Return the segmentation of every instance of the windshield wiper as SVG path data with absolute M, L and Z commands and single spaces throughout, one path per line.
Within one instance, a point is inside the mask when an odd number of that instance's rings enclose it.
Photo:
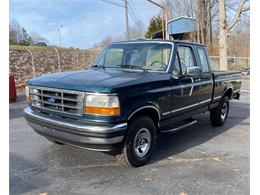
M 104 69 L 107 68 L 103 65 L 96 65 L 98 64 L 94 65 L 91 67 L 96 68 L 100 68 Z
M 141 67 L 142 66 L 135 65 L 125 64 L 113 66 L 109 67 L 111 66 L 98 65 L 96 64 L 91 67 L 93 68 L 103 68 L 101 69 L 110 68 L 123 68 L 134 69 L 138 69 L 142 70 L 146 72 L 149 70 Z
M 118 65 L 119 67 L 126 68 L 135 69 L 139 69 L 144 71 L 148 71 L 140 66 L 136 65 L 125 64 L 121 64 L 123 65 Z

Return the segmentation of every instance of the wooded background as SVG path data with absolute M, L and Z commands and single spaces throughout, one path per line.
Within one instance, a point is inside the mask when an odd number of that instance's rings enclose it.
M 250 4 L 249 0 L 165 0 L 160 2 L 165 9 L 168 16 L 168 20 L 182 16 L 190 17 L 198 19 L 199 25 L 199 30 L 197 33 L 198 36 L 196 40 L 198 42 L 206 45 L 209 51 L 209 55 L 214 56 L 219 56 L 219 68 L 222 70 L 228 70 L 228 57 L 250 57 Z M 159 12 L 159 13 L 151 18 L 147 29 L 143 29 L 141 20 L 140 22 L 130 28 L 130 38 L 136 38 L 145 36 L 146 38 L 150 38 L 151 34 L 162 30 L 163 25 L 162 24 L 162 18 L 163 14 Z M 99 46 L 105 46 L 114 41 L 120 41 L 125 39 L 124 35 L 118 36 L 107 35 L 101 42 L 94 44 L 94 47 Z M 153 1 L 158 3 L 160 1 Z
M 168 16 L 168 20 L 182 16 L 190 17 L 198 19 L 199 25 L 199 30 L 196 34 L 196 41 L 207 46 L 212 63 L 213 69 L 224 70 L 231 70 L 250 69 L 250 7 L 249 0 L 160 0 L 156 0 L 164 7 Z M 42 47 L 29 46 L 31 43 L 40 41 L 48 43 L 48 40 L 36 32 L 27 33 L 27 31 L 15 21 L 11 21 L 9 28 L 9 39 L 10 47 L 9 52 L 10 56 L 9 65 L 10 74 L 14 75 L 18 86 L 22 88 L 27 80 L 38 75 L 61 71 L 77 70 L 81 69 L 88 68 L 103 48 L 112 42 L 126 40 L 125 34 L 120 36 L 106 35 L 101 41 L 94 44 L 92 48 L 80 50 L 76 48 Z M 142 20 L 135 20 L 135 24 L 128 28 L 129 32 L 128 39 L 151 37 L 151 34 L 162 30 L 164 20 L 160 9 L 150 20 L 147 29 Z M 128 0 L 129 15 L 137 15 L 134 10 L 130 0 Z

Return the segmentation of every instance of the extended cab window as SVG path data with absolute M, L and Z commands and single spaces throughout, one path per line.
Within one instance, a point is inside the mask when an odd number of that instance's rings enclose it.
M 206 53 L 205 51 L 206 50 L 202 48 L 198 48 L 198 51 L 201 64 L 202 68 L 202 71 L 205 73 L 209 72 L 209 66 Z
M 182 72 L 182 74 L 185 74 L 185 72 L 187 68 L 188 67 L 195 66 L 194 58 L 191 48 L 187 46 L 178 46 L 177 51 L 179 58 L 180 63 Z

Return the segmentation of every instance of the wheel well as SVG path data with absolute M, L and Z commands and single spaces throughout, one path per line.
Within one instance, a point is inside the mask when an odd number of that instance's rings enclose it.
M 128 120 L 132 120 L 137 117 L 140 116 L 147 116 L 151 118 L 154 122 L 155 126 L 158 127 L 158 123 L 160 118 L 159 113 L 155 108 L 150 107 L 148 108 L 144 108 L 140 110 L 137 111 L 137 112 L 130 116 Z
M 226 90 L 223 96 L 227 96 L 230 100 L 231 99 L 232 93 L 232 89 L 230 88 L 227 90 Z

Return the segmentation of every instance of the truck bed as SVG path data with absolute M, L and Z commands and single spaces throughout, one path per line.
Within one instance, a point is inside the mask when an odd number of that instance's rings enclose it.
M 239 71 L 212 71 L 214 84 L 213 93 L 212 97 L 213 101 L 218 99 L 218 98 L 222 96 L 222 95 L 225 91 L 227 89 L 230 87 L 232 88 L 232 96 L 229 98 L 235 98 L 239 96 L 238 94 L 239 94 L 241 86 L 241 72 Z

